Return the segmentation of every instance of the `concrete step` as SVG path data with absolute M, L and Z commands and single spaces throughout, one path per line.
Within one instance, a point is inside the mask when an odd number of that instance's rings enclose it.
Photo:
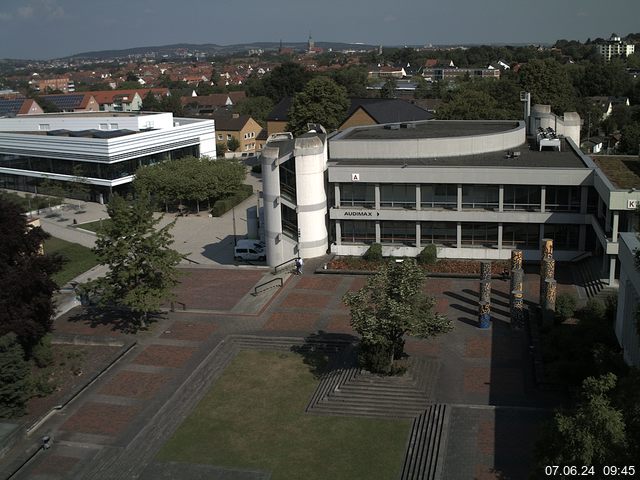
M 408 480 L 435 479 L 439 478 L 439 457 L 444 445 L 442 445 L 443 433 L 445 427 L 447 411 L 445 405 L 433 405 L 419 414 L 414 420 L 401 475 L 401 480 Z
M 394 389 L 370 387 L 363 388 L 352 384 L 344 384 L 337 390 L 330 392 L 331 395 L 339 393 L 345 395 L 349 395 L 376 398 L 420 398 L 428 398 L 425 392 L 414 389 Z
M 370 406 L 342 404 L 318 404 L 311 413 L 318 414 L 343 415 L 346 416 L 373 416 L 391 418 L 413 418 L 425 407 L 423 406 L 416 408 L 395 408 L 383 407 L 374 405 Z

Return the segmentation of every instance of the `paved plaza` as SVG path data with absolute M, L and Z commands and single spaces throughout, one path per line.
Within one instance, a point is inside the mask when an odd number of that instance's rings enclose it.
M 133 478 L 172 478 L 168 472 L 181 472 L 180 478 L 269 479 L 269 472 L 238 471 L 197 465 L 191 466 L 160 465 L 154 460 L 157 452 L 220 375 L 238 347 L 231 348 L 233 338 L 249 338 L 241 348 L 260 348 L 260 342 L 294 342 L 318 335 L 335 334 L 356 341 L 349 323 L 349 314 L 341 299 L 346 292 L 361 288 L 367 280 L 364 276 L 311 274 L 297 276 L 284 273 L 284 286 L 254 296 L 253 288 L 273 275 L 264 269 L 230 268 L 194 268 L 186 270 L 176 296 L 188 309 L 165 313 L 146 331 L 133 335 L 124 332 L 124 322 L 111 318 L 96 318 L 77 308 L 55 321 L 55 333 L 86 339 L 124 338 L 136 340 L 136 346 L 74 401 L 43 424 L 34 437 L 47 434 L 55 438 L 52 448 L 41 453 L 15 478 L 39 480 Z M 509 328 L 507 281 L 493 280 L 494 323 L 490 330 L 481 330 L 476 327 L 478 279 L 432 278 L 426 281 L 425 290 L 436 298 L 436 309 L 454 321 L 454 331 L 432 340 L 407 339 L 406 350 L 412 359 L 430 363 L 426 380 L 432 403 L 447 406 L 447 420 L 439 469 L 441 478 L 471 479 L 526 478 L 531 460 L 531 449 L 536 429 L 559 399 L 535 390 L 526 333 Z M 526 275 L 527 301 L 535 302 L 538 276 Z M 560 289 L 570 291 L 575 288 L 567 284 Z

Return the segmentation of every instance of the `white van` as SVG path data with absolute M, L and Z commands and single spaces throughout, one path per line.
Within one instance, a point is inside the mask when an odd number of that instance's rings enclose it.
M 237 260 L 255 260 L 264 261 L 266 258 L 266 253 L 262 244 L 259 240 L 243 239 L 238 241 L 234 249 L 234 258 Z

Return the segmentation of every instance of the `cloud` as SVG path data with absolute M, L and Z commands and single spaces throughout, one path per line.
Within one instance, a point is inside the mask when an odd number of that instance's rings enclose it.
M 396 17 L 392 15 L 388 15 L 384 17 L 383 20 L 386 23 L 392 23 L 397 21 L 398 20 L 397 17 Z
M 581 17 L 588 17 L 589 15 L 589 13 L 582 11 L 581 11 L 577 13 L 576 16 Z
M 26 19 L 43 18 L 47 20 L 56 19 L 65 17 L 65 10 L 58 4 L 56 0 L 35 0 L 24 6 L 18 7 L 14 13 L 0 13 L 0 20 L 9 20 L 15 17 Z

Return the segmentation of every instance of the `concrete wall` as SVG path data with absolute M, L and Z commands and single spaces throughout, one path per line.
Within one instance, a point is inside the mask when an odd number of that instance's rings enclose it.
M 624 354 L 624 359 L 629 365 L 640 366 L 640 338 L 638 334 L 636 312 L 639 306 L 640 294 L 640 273 L 635 267 L 634 250 L 640 248 L 640 243 L 634 233 L 622 233 L 620 237 L 620 247 L 619 258 L 621 267 L 618 296 L 618 306 L 615 327 L 615 332 Z

